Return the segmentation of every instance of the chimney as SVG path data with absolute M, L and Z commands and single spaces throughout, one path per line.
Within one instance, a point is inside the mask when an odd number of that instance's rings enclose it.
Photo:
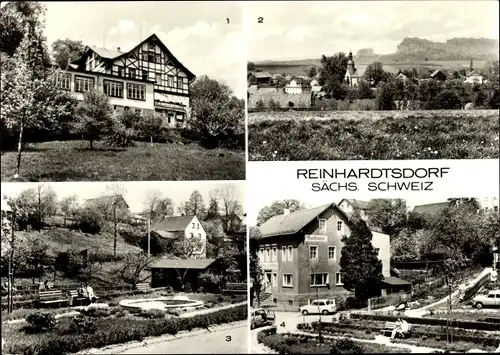
M 117 51 L 120 52 L 121 52 L 121 47 L 117 47 Z
M 283 212 L 283 215 L 286 216 L 290 214 L 290 209 L 285 208 Z

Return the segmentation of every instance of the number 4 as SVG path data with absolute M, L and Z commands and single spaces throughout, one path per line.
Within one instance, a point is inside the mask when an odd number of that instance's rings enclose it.
M 285 322 L 282 322 L 280 325 L 280 327 L 285 327 Z

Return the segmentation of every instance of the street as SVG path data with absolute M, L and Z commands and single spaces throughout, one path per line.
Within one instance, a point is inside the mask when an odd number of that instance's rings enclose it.
M 164 342 L 138 348 L 132 348 L 119 354 L 204 354 L 214 354 L 218 353 L 233 354 L 248 354 L 248 340 L 249 330 L 247 325 L 234 328 L 221 330 Z

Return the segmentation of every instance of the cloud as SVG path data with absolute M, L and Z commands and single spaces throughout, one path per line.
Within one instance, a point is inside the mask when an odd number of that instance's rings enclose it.
M 313 27 L 309 26 L 300 26 L 293 28 L 288 31 L 285 36 L 289 41 L 294 42 L 300 42 L 306 39 L 310 38 L 315 37 L 315 36 L 317 32 Z
M 111 35 L 124 34 L 128 34 L 136 31 L 136 27 L 137 27 L 134 21 L 126 19 L 120 19 L 117 25 L 112 27 L 109 32 Z

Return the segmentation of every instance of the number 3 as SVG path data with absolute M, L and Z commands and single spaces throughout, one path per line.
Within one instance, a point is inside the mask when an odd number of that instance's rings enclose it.
M 229 342 L 231 341 L 231 336 L 226 336 L 226 341 Z

